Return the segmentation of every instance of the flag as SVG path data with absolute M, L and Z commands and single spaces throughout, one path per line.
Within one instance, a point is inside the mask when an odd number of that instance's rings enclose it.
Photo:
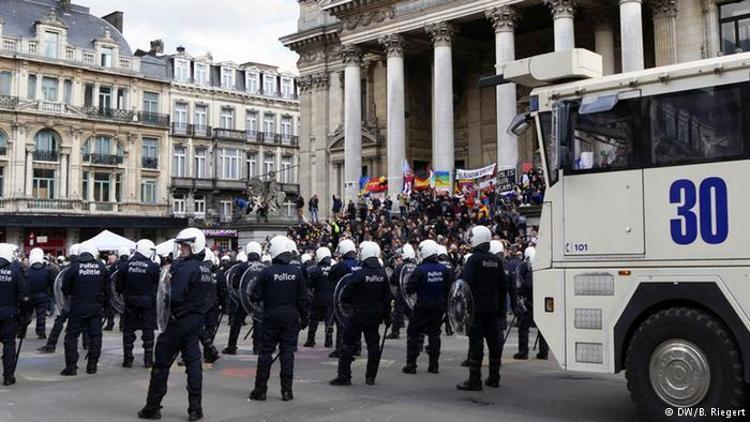
M 436 191 L 446 191 L 451 192 L 451 180 L 449 171 L 436 171 L 433 173 L 434 177 L 434 187 Z
M 413 186 L 414 190 L 419 191 L 426 190 L 430 188 L 432 183 L 433 177 L 433 173 L 434 172 L 430 171 L 428 177 L 421 177 L 418 175 L 415 177 Z
M 378 193 L 387 191 L 388 185 L 387 178 L 383 176 L 384 177 L 378 177 L 370 178 L 365 176 L 360 179 L 360 188 L 361 194 L 366 195 L 370 193 Z
M 414 185 L 415 178 L 413 174 L 405 174 L 404 177 L 402 190 L 402 194 L 406 195 L 410 195 L 411 194 L 413 183 Z

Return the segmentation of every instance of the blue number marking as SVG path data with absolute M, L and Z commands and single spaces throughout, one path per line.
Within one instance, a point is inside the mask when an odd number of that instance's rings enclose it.
M 675 204 L 680 204 L 677 209 L 677 214 L 680 218 L 670 220 L 671 235 L 674 242 L 681 245 L 687 245 L 692 243 L 696 240 L 698 231 L 697 228 L 698 220 L 695 214 L 692 210 L 696 204 L 696 191 L 695 186 L 690 180 L 682 179 L 674 182 L 670 189 L 670 203 Z

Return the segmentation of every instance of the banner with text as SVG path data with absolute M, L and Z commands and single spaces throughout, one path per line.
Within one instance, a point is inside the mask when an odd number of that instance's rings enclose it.
M 507 193 L 512 191 L 516 182 L 516 169 L 505 169 L 497 171 L 496 184 L 496 191 L 502 194 Z
M 495 173 L 496 168 L 496 164 L 492 164 L 490 165 L 479 169 L 469 170 L 464 170 L 460 169 L 456 170 L 456 180 L 472 180 L 481 178 L 491 176 Z

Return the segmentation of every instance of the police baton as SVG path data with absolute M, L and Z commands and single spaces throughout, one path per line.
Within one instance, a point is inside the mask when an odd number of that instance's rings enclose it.
M 19 344 L 17 348 L 14 360 L 13 368 L 10 374 L 14 374 L 17 367 L 18 361 L 19 361 L 20 353 L 25 337 L 25 335 L 19 339 Z
M 252 325 L 244 337 L 242 341 L 247 340 L 247 339 L 253 332 L 256 324 L 253 320 L 253 324 Z
M 212 334 L 211 339 L 211 343 L 212 345 L 218 333 L 218 331 L 221 325 L 222 320 L 225 314 L 224 312 L 220 312 L 218 320 Z
M 508 330 L 505 336 L 505 338 L 503 344 L 507 343 L 507 341 L 509 337 L 513 327 L 517 319 L 517 317 L 515 313 L 513 313 L 513 317 L 509 326 L 508 325 Z

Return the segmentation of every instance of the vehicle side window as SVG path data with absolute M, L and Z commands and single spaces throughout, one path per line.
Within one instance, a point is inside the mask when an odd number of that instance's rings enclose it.
M 691 90 L 649 97 L 647 105 L 650 125 L 649 135 L 650 143 L 648 154 L 652 166 L 687 164 L 713 161 L 734 158 L 740 158 L 747 155 L 743 133 L 748 130 L 746 117 L 747 113 L 743 108 L 743 93 L 748 93 L 744 83 Z

